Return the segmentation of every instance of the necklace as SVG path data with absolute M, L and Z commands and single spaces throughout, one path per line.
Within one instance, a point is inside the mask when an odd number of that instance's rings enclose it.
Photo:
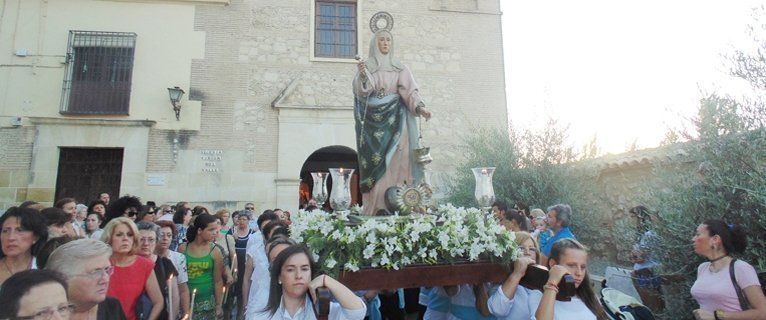
M 4 259 L 3 257 L 3 261 L 9 275 L 13 275 L 17 272 L 14 272 L 12 267 L 11 266 L 8 262 L 8 260 L 6 256 Z M 31 265 L 31 261 L 30 264 L 27 264 L 28 266 Z M 21 269 L 20 271 L 22 271 Z
M 728 257 L 728 255 L 725 255 L 714 259 L 708 260 L 710 261 L 709 270 L 714 273 L 715 273 L 724 268 L 722 266 L 720 269 L 716 268 L 714 268 L 714 262 L 718 261 L 726 257 Z

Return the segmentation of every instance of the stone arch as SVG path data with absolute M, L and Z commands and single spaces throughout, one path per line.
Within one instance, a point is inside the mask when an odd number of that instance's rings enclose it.
M 359 187 L 359 178 L 357 153 L 354 149 L 340 145 L 334 145 L 325 147 L 316 150 L 307 157 L 300 171 L 299 201 L 302 208 L 311 196 L 313 187 L 313 179 L 310 173 L 319 171 L 327 173 L 329 168 L 350 168 L 355 170 L 351 180 L 351 188 L 352 204 L 361 204 L 361 193 Z M 332 179 L 329 177 L 327 188 L 331 191 Z M 326 201 L 325 205 L 330 202 Z

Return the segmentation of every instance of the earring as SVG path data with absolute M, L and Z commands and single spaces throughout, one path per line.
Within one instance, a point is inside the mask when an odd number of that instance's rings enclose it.
M 282 284 L 281 280 L 278 280 L 278 284 L 281 285 Z

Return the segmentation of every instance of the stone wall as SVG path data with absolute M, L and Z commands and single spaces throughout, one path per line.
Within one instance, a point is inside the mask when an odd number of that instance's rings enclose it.
M 147 172 L 175 175 L 185 175 L 210 180 L 204 186 L 217 187 L 223 200 L 240 204 L 251 200 L 260 208 L 277 206 L 294 207 L 297 203 L 297 188 L 301 165 L 314 150 L 331 145 L 343 145 L 353 148 L 353 98 L 350 85 L 356 68 L 354 59 L 326 61 L 312 57 L 312 1 L 300 0 L 272 1 L 234 0 L 227 6 L 197 6 L 195 28 L 206 33 L 205 58 L 193 61 L 190 99 L 202 101 L 202 123 L 199 131 L 191 132 L 151 129 Z M 389 11 L 394 17 L 395 55 L 412 69 L 422 94 L 435 114 L 434 119 L 423 126 L 425 143 L 431 146 L 435 159 L 432 168 L 442 172 L 449 171 L 459 156 L 454 147 L 461 134 L 469 132 L 474 126 L 506 126 L 507 122 L 499 5 L 498 1 L 468 1 L 472 5 L 451 1 L 362 1 L 358 2 L 359 10 L 360 54 L 366 58 L 370 36 L 368 25 L 370 16 L 377 11 Z M 243 158 L 241 163 L 233 163 L 220 173 L 199 173 L 183 159 L 208 149 L 223 150 L 225 154 Z M 194 195 L 208 187 L 189 186 L 190 200 L 200 202 Z M 244 185 L 235 184 L 226 176 L 247 178 Z
M 38 195 L 35 189 L 32 194 L 28 194 L 28 186 L 30 178 L 30 165 L 32 157 L 32 145 L 34 140 L 35 132 L 34 128 L 24 127 L 19 127 L 15 128 L 0 128 L 0 162 L 2 165 L 0 168 L 0 212 L 15 204 L 27 200 L 45 201 L 48 199 L 43 195 Z

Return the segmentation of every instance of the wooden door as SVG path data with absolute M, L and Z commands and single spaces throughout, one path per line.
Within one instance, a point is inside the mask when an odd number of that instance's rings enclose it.
M 107 192 L 115 199 L 119 196 L 123 158 L 123 148 L 60 148 L 60 154 L 56 187 L 55 201 L 67 197 L 75 198 L 77 202 L 87 204 L 91 201 L 96 199 L 100 193 Z

